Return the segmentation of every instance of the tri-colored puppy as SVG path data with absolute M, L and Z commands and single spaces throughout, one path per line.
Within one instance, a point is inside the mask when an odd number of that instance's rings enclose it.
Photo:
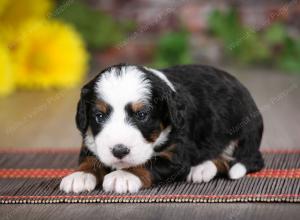
M 140 66 L 120 64 L 105 69 L 91 81 L 82 88 L 80 100 L 78 104 L 76 119 L 77 126 L 84 138 L 79 160 L 80 165 L 77 171 L 63 178 L 60 185 L 60 189 L 66 192 L 74 192 L 91 191 L 98 185 L 105 190 L 120 193 L 133 192 L 161 183 L 186 180 L 197 183 L 210 181 L 219 173 L 228 174 L 229 179 L 237 179 L 242 177 L 248 172 L 260 170 L 264 164 L 259 149 L 263 131 L 263 120 L 248 90 L 237 80 L 227 73 L 209 66 L 195 65 L 176 66 L 160 70 L 156 70 Z

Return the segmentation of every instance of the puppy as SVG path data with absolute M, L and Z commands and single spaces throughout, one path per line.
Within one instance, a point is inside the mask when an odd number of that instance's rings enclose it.
M 123 193 L 133 193 L 156 184 L 167 183 L 184 180 L 196 183 L 211 181 L 217 174 L 225 174 L 231 179 L 239 179 L 247 173 L 260 170 L 264 164 L 259 149 L 263 131 L 263 122 L 262 117 L 248 90 L 236 79 L 227 73 L 209 66 L 197 65 L 176 66 L 160 70 L 139 66 L 120 64 L 105 69 L 91 81 L 83 87 L 77 109 L 76 122 L 83 138 L 78 170 L 62 179 L 60 189 L 66 192 L 78 192 L 94 190 L 97 184 L 102 185 L 104 191 Z

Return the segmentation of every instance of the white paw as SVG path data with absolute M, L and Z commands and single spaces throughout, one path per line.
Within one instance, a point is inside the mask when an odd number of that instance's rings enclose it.
M 217 168 L 215 164 L 211 161 L 207 161 L 199 165 L 192 167 L 188 176 L 187 179 L 188 182 L 194 182 L 198 183 L 203 182 L 208 182 L 214 178 L 216 176 L 217 172 Z
M 246 175 L 247 171 L 245 166 L 241 163 L 237 163 L 231 167 L 229 171 L 229 178 L 232 179 L 238 179 Z
M 97 184 L 97 182 L 96 177 L 92 174 L 83 172 L 79 171 L 81 172 L 75 172 L 63 178 L 60 184 L 60 190 L 61 190 L 67 193 L 72 192 L 78 193 L 81 192 L 86 191 L 90 191 L 94 190 Z
M 138 192 L 141 187 L 142 187 L 142 183 L 140 179 L 135 175 L 129 172 L 121 170 L 116 170 L 104 176 L 103 185 L 103 190 L 107 192 L 127 193 L 125 192 L 133 193 Z

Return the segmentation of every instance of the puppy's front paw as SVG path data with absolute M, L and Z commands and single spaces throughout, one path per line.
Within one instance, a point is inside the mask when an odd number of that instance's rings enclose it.
M 208 182 L 214 178 L 216 176 L 217 172 L 217 168 L 215 164 L 211 161 L 207 161 L 203 163 L 196 166 L 192 167 L 187 179 L 188 182 L 194 182 L 198 183 L 203 182 Z
M 63 178 L 60 184 L 60 190 L 61 190 L 67 193 L 72 192 L 78 193 L 81 192 L 86 191 L 90 191 L 94 190 L 97 184 L 97 182 L 96 178 L 93 174 L 82 172 L 75 172 Z
M 142 183 L 140 179 L 135 175 L 129 172 L 121 170 L 117 170 L 108 174 L 104 177 L 103 184 L 103 190 L 107 192 L 127 193 L 125 192 L 133 193 L 138 192 L 141 187 L 142 187 Z

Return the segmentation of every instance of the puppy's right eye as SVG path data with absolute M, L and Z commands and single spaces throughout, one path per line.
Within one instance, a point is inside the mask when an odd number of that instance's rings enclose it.
M 100 112 L 96 113 L 96 118 L 95 118 L 97 123 L 99 124 L 103 122 L 105 117 L 104 113 Z
M 142 121 L 146 120 L 148 116 L 148 113 L 145 111 L 139 111 L 135 113 L 136 117 L 137 120 Z

